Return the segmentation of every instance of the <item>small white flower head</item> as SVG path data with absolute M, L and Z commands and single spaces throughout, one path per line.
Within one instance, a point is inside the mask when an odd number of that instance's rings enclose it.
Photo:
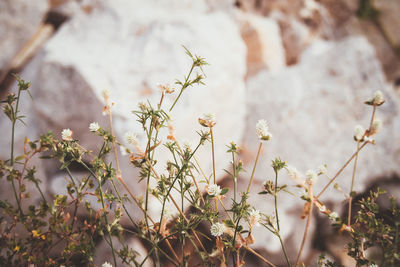
M 261 220 L 261 216 L 260 211 L 254 208 L 249 211 L 249 221 L 251 226 L 255 226 L 259 225 L 259 223 Z
M 158 86 L 160 89 L 162 93 L 167 94 L 172 94 L 175 90 L 175 88 L 169 84 L 164 85 L 160 84 Z
M 369 267 L 378 267 L 378 265 L 374 263 L 369 265 L 367 266 Z
M 190 153 L 192 150 L 192 145 L 189 141 L 185 140 L 187 141 L 184 141 L 183 145 L 185 150 L 189 151 Z
M 102 92 L 102 95 L 105 100 L 108 100 L 111 94 L 111 93 L 108 89 L 104 89 Z
M 126 132 L 124 138 L 125 136 L 125 141 L 129 144 L 136 145 L 137 143 L 137 135 L 135 133 L 131 132 Z
M 102 267 L 113 267 L 112 264 L 111 264 L 106 261 L 106 263 L 105 261 L 102 265 Z
M 317 173 L 313 170 L 308 170 L 305 175 L 306 175 L 306 182 L 309 184 L 315 184 L 317 181 L 318 177 Z
M 256 125 L 256 132 L 258 136 L 259 139 L 264 141 L 265 140 L 269 140 L 272 138 L 272 134 L 269 131 L 269 129 L 266 121 L 264 120 L 259 120 Z
M 97 132 L 100 128 L 99 124 L 96 122 L 92 122 L 89 126 L 89 130 L 92 132 Z
M 72 140 L 73 131 L 69 129 L 63 129 L 61 133 L 61 136 L 64 141 L 72 141 L 73 139 Z
M 216 123 L 216 115 L 213 113 L 204 113 L 203 116 L 198 119 L 199 123 L 203 126 L 206 127 L 213 127 Z
M 291 166 L 287 166 L 286 169 L 290 178 L 294 180 L 299 186 L 304 186 L 304 182 L 305 183 L 302 177 L 302 175 L 295 167 Z
M 385 101 L 384 97 L 381 91 L 379 90 L 374 93 L 373 102 L 373 104 L 378 106 L 383 104 Z
M 211 184 L 207 186 L 206 189 L 209 195 L 214 196 L 218 196 L 220 195 L 222 190 L 221 189 L 219 185 L 215 184 Z
M 354 137 L 355 141 L 363 141 L 365 133 L 365 131 L 364 127 L 360 125 L 356 125 L 354 131 Z
M 370 134 L 373 135 L 374 135 L 380 132 L 382 128 L 382 121 L 378 119 L 375 119 L 372 124 Z
M 221 223 L 217 222 L 213 224 L 212 224 L 210 228 L 210 231 L 213 236 L 218 237 L 222 235 L 223 235 L 223 234 L 225 230 L 225 225 Z
M 331 212 L 331 214 L 330 212 L 328 216 L 329 218 L 329 219 L 335 222 L 339 217 L 337 213 L 335 212 Z
M 321 175 L 327 173 L 327 168 L 325 164 L 323 164 L 319 166 L 318 169 L 318 175 Z
M 376 106 L 378 106 L 382 105 L 385 101 L 384 97 L 381 91 L 380 92 L 379 90 L 374 93 L 373 97 L 366 101 L 365 104 Z

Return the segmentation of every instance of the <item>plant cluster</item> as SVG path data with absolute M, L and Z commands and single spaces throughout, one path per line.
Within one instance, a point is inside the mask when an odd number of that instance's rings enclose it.
M 390 266 L 399 264 L 398 244 L 400 218 L 398 209 L 393 199 L 392 211 L 394 219 L 389 222 L 379 218 L 376 198 L 383 192 L 371 193 L 370 197 L 360 201 L 361 208 L 356 218 L 351 218 L 352 201 L 355 195 L 353 190 L 358 154 L 363 147 L 374 142 L 374 138 L 381 128 L 381 122 L 375 118 L 376 108 L 386 102 L 379 91 L 365 103 L 373 107 L 371 122 L 367 129 L 357 125 L 354 137 L 357 147 L 356 151 L 345 164 L 330 180 L 323 190 L 317 194 L 313 190 L 319 176 L 327 174 L 327 167 L 322 165 L 316 170 L 308 170 L 304 175 L 295 168 L 279 158 L 272 161 L 275 179 L 266 181 L 260 193 L 273 198 L 275 212 L 270 215 L 264 214 L 248 203 L 249 194 L 263 145 L 273 139 L 265 120 L 259 120 L 256 126 L 259 147 L 246 191 L 238 189 L 238 178 L 244 171 L 237 144 L 232 142 L 227 147 L 227 151 L 232 157 L 230 169 L 225 171 L 233 180 L 232 199 L 227 201 L 226 196 L 229 189 L 217 185 L 214 146 L 214 127 L 218 127 L 215 114 L 205 114 L 197 120 L 205 129 L 198 133 L 198 142 L 194 145 L 180 143 L 175 136 L 171 113 L 180 98 L 189 87 L 202 84 L 205 76 L 202 67 L 208 64 L 203 58 L 192 54 L 186 48 L 186 53 L 192 60 L 191 68 L 182 81 L 176 81 L 175 85 L 160 85 L 161 95 L 158 103 L 139 103 L 137 110 L 133 111 L 146 139 L 143 147 L 134 132 L 125 133 L 125 141 L 118 140 L 114 134 L 112 120 L 113 97 L 108 90 L 103 92 L 104 103 L 103 114 L 109 118 L 109 126 L 102 126 L 95 122 L 90 123 L 88 130 L 102 139 L 98 151 L 90 151 L 80 144 L 71 129 L 64 129 L 59 139 L 52 133 L 43 134 L 36 142 L 25 138 L 23 155 L 14 156 L 15 123 L 24 119 L 20 114 L 19 103 L 22 93 L 29 92 L 29 84 L 18 77 L 18 94 L 9 94 L 2 103 L 4 112 L 10 120 L 12 129 L 10 159 L 0 162 L 0 178 L 6 179 L 15 199 L 0 199 L 0 265 L 23 266 L 94 266 L 96 246 L 103 239 L 110 247 L 111 263 L 102 263 L 105 267 L 123 265 L 141 266 L 150 259 L 155 266 L 186 266 L 193 264 L 204 266 L 245 266 L 246 254 L 252 254 L 268 266 L 276 265 L 250 247 L 255 241 L 253 234 L 254 227 L 263 227 L 279 239 L 287 266 L 302 266 L 302 254 L 315 206 L 322 213 L 329 217 L 339 229 L 350 233 L 352 240 L 348 248 L 349 255 L 355 259 L 358 267 L 367 264 L 371 266 L 377 262 L 367 257 L 365 252 L 369 247 L 378 246 L 382 249 L 380 263 Z M 304 192 L 302 198 L 304 202 L 303 218 L 307 218 L 303 239 L 297 255 L 288 255 L 280 230 L 278 196 L 280 192 L 289 192 L 289 186 L 278 184 L 278 175 L 283 169 Z M 336 212 L 328 210 L 320 197 L 348 165 L 354 161 L 351 189 L 347 197 L 349 211 L 347 220 L 339 218 Z M 67 194 L 57 194 L 51 197 L 42 193 L 40 180 L 35 175 L 37 169 L 29 163 L 33 157 L 57 161 L 68 179 Z M 119 154 L 129 156 L 130 161 L 138 173 L 138 181 L 146 185 L 143 199 L 134 195 L 127 183 L 119 165 Z M 205 173 L 196 159 L 196 153 L 207 141 L 211 143 L 210 159 L 213 167 L 211 173 Z M 138 253 L 124 242 L 129 237 L 139 238 L 149 250 L 139 261 Z M 170 160 L 164 163 L 157 160 L 156 153 L 162 145 L 170 152 Z M 151 216 L 149 210 L 152 197 L 161 203 L 162 208 L 159 216 Z M 75 165 L 82 167 L 88 173 L 83 177 L 76 177 L 70 169 Z M 171 106 L 167 108 L 164 100 L 167 95 L 173 94 L 175 90 L 180 90 Z M 339 266 L 322 255 L 319 260 L 320 266 Z M 40 198 L 36 203 L 28 189 L 32 184 Z M 132 214 L 129 203 L 136 204 L 142 214 Z M 159 164 L 165 164 L 163 173 L 156 170 Z M 129 225 L 121 224 L 122 215 L 126 217 Z M 101 208 L 94 208 L 92 202 L 101 203 Z M 205 184 L 205 193 L 201 189 L 200 184 Z M 208 227 L 207 231 L 201 230 L 204 225 Z M 171 205 L 176 213 L 168 210 Z

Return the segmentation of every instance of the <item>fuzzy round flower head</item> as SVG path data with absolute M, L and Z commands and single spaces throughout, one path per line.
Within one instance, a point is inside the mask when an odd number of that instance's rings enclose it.
M 111 264 L 106 261 L 106 263 L 105 261 L 102 265 L 102 267 L 113 267 L 112 264 Z
M 63 129 L 61 133 L 62 140 L 67 141 L 72 141 L 73 139 L 72 140 L 73 131 L 69 129 Z
M 304 186 L 304 181 L 301 174 L 295 167 L 291 166 L 287 166 L 286 169 L 290 178 L 294 180 L 299 186 Z
M 189 141 L 185 140 L 183 143 L 184 149 L 190 152 L 192 152 L 192 147 L 191 149 L 192 145 Z
M 260 211 L 254 208 L 249 211 L 249 218 L 248 216 L 250 223 L 251 226 L 259 225 L 259 223 L 261 220 L 261 216 Z
M 164 85 L 160 84 L 158 86 L 162 93 L 167 94 L 172 94 L 175 90 L 176 89 L 169 84 Z
M 323 164 L 319 166 L 318 169 L 318 175 L 324 174 L 328 172 L 327 171 L 326 165 Z
M 382 124 L 383 124 L 381 120 L 377 119 L 375 119 L 372 124 L 371 130 L 370 134 L 373 135 L 374 135 L 380 132 L 382 128 Z
M 373 102 L 373 104 L 378 106 L 383 104 L 385 101 L 384 96 L 383 98 L 383 93 L 379 90 L 374 93 Z
M 206 189 L 209 195 L 214 196 L 218 196 L 220 195 L 222 190 L 221 189 L 219 185 L 215 184 L 211 184 L 207 186 Z
M 89 126 L 89 130 L 92 132 L 97 132 L 100 128 L 99 124 L 96 122 L 92 122 Z
M 198 119 L 198 120 L 200 124 L 201 125 L 205 127 L 213 127 L 216 123 L 216 115 L 213 113 L 205 113 L 203 116 Z
M 266 121 L 264 120 L 259 120 L 256 125 L 256 132 L 260 140 L 266 141 L 264 140 L 269 140 L 272 138 L 272 134 L 269 131 L 269 129 Z
M 105 100 L 109 99 L 109 98 L 111 94 L 110 90 L 106 89 L 105 88 L 102 92 L 102 95 Z
M 354 131 L 354 140 L 357 141 L 363 141 L 364 135 L 365 135 L 365 131 L 364 127 L 360 125 L 356 125 Z
M 131 132 L 126 132 L 124 138 L 125 136 L 125 141 L 129 144 L 136 145 L 137 143 L 137 135 L 135 133 Z
M 306 175 L 306 180 L 308 184 L 315 184 L 317 181 L 318 177 L 317 173 L 313 170 L 308 170 L 305 175 Z
M 223 234 L 225 230 L 225 225 L 221 223 L 217 222 L 213 224 L 212 223 L 210 230 L 211 234 L 216 237 L 218 237 L 222 235 L 223 235 Z
M 335 222 L 339 217 L 337 213 L 335 212 L 331 212 L 331 214 L 330 212 L 328 216 L 329 218 L 329 219 Z

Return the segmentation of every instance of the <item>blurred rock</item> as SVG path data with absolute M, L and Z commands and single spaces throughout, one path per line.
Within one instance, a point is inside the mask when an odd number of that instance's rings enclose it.
M 219 176 L 229 159 L 224 145 L 233 140 L 240 140 L 244 129 L 245 104 L 244 100 L 245 48 L 235 23 L 228 15 L 220 12 L 208 12 L 208 7 L 199 1 L 191 2 L 170 1 L 157 4 L 153 0 L 148 2 L 120 0 L 115 3 L 97 2 L 89 13 L 83 11 L 77 14 L 61 28 L 30 67 L 37 70 L 36 76 L 32 81 L 35 106 L 39 129 L 43 131 L 51 129 L 58 133 L 64 128 L 72 128 L 75 137 L 92 150 L 97 151 L 99 143 L 88 129 L 89 122 L 98 121 L 102 127 L 108 128 L 108 124 L 102 114 L 102 90 L 106 88 L 111 91 L 111 99 L 116 103 L 113 109 L 116 135 L 121 142 L 124 134 L 129 130 L 141 133 L 141 128 L 131 111 L 137 109 L 137 102 L 148 100 L 155 105 L 159 102 L 160 94 L 156 83 L 173 83 L 175 78 L 180 79 L 189 72 L 191 61 L 185 54 L 181 45 L 185 45 L 193 52 L 209 60 L 210 65 L 205 67 L 207 86 L 197 86 L 188 88 L 172 112 L 176 126 L 175 131 L 179 141 L 189 140 L 194 146 L 200 140 L 197 132 L 202 128 L 196 120 L 205 112 L 216 112 L 217 122 L 215 129 L 216 155 Z M 134 168 L 128 164 L 128 159 L 122 159 L 123 175 L 136 194 L 143 194 L 144 183 L 138 186 Z M 208 143 L 199 153 L 197 157 L 207 174 L 211 174 L 211 149 Z M 164 170 L 163 162 L 168 158 L 166 149 L 162 148 L 160 154 L 155 155 L 160 160 L 156 167 L 160 172 Z M 169 108 L 178 92 L 171 97 L 166 97 L 163 106 Z M 163 139 L 168 134 L 166 130 L 159 135 Z M 145 138 L 141 135 L 139 139 L 143 143 Z M 222 104 L 222 99 L 230 99 Z
M 247 47 L 247 77 L 254 75 L 263 68 L 271 71 L 278 71 L 286 66 L 285 55 L 285 51 L 283 47 L 279 25 L 274 20 L 264 17 L 247 13 L 237 12 L 236 17 L 240 26 L 242 38 Z
M 375 8 L 377 8 L 379 12 L 378 20 L 382 29 L 387 37 L 389 42 L 396 48 L 399 49 L 399 56 L 400 54 L 400 27 L 399 29 L 400 21 L 400 2 L 397 0 L 374 0 L 373 3 Z
M 23 48 L 26 43 L 36 31 L 48 9 L 48 1 L 46 0 L 29 1 L 23 0 L 2 0 L 0 3 L 0 34 L 1 38 L 0 43 L 0 50 L 2 51 L 0 54 L 0 76 L 13 58 L 18 52 L 19 50 Z
M 363 190 L 368 182 L 377 175 L 398 171 L 400 144 L 400 120 L 394 119 L 400 115 L 398 99 L 386 85 L 383 72 L 372 46 L 363 37 L 351 37 L 339 42 L 315 41 L 303 54 L 298 65 L 286 69 L 278 73 L 262 72 L 248 81 L 247 108 L 248 106 L 247 129 L 254 129 L 257 120 L 264 119 L 268 121 L 273 137 L 272 141 L 265 142 L 263 153 L 258 165 L 251 201 L 255 203 L 262 203 L 266 199 L 255 194 L 261 190 L 263 182 L 274 177 L 270 161 L 278 156 L 304 173 L 309 169 L 316 169 L 321 164 L 328 164 L 328 176 L 332 177 L 353 153 L 356 149 L 356 144 L 353 139 L 353 129 L 357 123 L 368 128 L 372 108 L 363 104 L 365 100 L 371 97 L 376 90 L 382 90 L 387 102 L 377 110 L 377 117 L 383 120 L 384 128 L 376 137 L 376 146 L 370 144 L 359 154 L 355 191 Z M 281 211 L 282 234 L 288 245 L 289 255 L 296 255 L 303 233 L 304 222 L 297 227 L 293 227 L 300 216 L 303 204 L 298 199 L 282 192 L 279 204 Z M 258 236 L 255 246 L 262 247 L 268 244 L 267 250 L 280 251 L 279 240 L 262 229 L 254 236 Z M 332 200 L 338 207 L 331 208 L 338 209 L 344 199 L 341 193 L 331 188 L 322 196 L 321 201 Z M 351 179 L 352 163 L 337 180 L 344 191 L 348 194 Z M 255 133 L 246 135 L 244 139 L 244 147 L 251 150 L 255 156 L 259 144 Z M 290 189 L 296 193 L 292 182 L 282 170 L 279 183 L 291 185 Z M 317 193 L 328 183 L 328 178 L 321 176 L 316 188 Z M 258 205 L 271 215 L 273 206 L 269 207 Z M 252 169 L 252 163 L 247 165 L 247 170 Z

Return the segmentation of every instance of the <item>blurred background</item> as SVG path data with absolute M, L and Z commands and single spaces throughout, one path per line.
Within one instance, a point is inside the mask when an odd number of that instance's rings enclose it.
M 96 150 L 99 142 L 87 128 L 94 121 L 107 128 L 107 121 L 102 114 L 103 102 L 101 92 L 105 89 L 111 90 L 116 136 L 122 140 L 125 132 L 134 131 L 140 135 L 140 126 L 131 112 L 140 101 L 157 102 L 160 96 L 158 84 L 172 83 L 188 74 L 191 62 L 181 45 L 210 63 L 204 69 L 206 85 L 188 88 L 172 113 L 178 140 L 195 143 L 201 127 L 196 120 L 205 112 L 216 113 L 217 121 L 215 132 L 218 176 L 221 184 L 228 186 L 231 182 L 223 170 L 229 168 L 230 157 L 225 146 L 234 140 L 241 148 L 241 157 L 247 171 L 239 181 L 244 189 L 247 184 L 258 146 L 255 125 L 260 118 L 268 122 L 273 138 L 265 144 L 257 170 L 250 201 L 263 212 L 272 214 L 272 199 L 257 194 L 266 180 L 272 178 L 271 159 L 279 157 L 303 172 L 326 163 L 331 178 L 357 149 L 353 137 L 354 127 L 358 124 L 368 127 L 372 108 L 363 104 L 377 90 L 382 90 L 387 102 L 378 108 L 377 115 L 383 122 L 383 129 L 376 138 L 376 145 L 369 145 L 360 153 L 355 189 L 359 194 L 370 188 L 385 187 L 399 197 L 400 130 L 400 0 L 390 0 L 134 0 L 0 0 L 0 94 L 2 99 L 17 87 L 11 73 L 19 73 L 24 80 L 31 81 L 32 99 L 27 98 L 21 103 L 27 126 L 18 125 L 17 150 L 22 153 L 24 136 L 35 140 L 39 134 L 52 130 L 59 136 L 62 129 L 71 128 L 75 138 L 91 150 Z M 317 222 L 312 226 L 313 233 L 308 240 L 305 258 L 312 266 L 321 251 L 349 266 L 343 248 L 343 240 L 336 241 L 325 218 L 315 213 Z M 291 255 L 295 256 L 302 237 L 304 222 L 299 219 L 303 203 L 291 195 L 282 195 L 281 200 L 282 235 Z M 278 239 L 263 229 L 257 229 L 255 249 L 276 263 L 285 266 Z M 64 174 L 57 171 L 53 163 L 38 160 L 36 164 L 47 194 L 52 195 L 65 184 Z M 9 158 L 10 123 L 1 113 L 0 159 Z M 334 189 L 329 189 L 324 197 L 328 207 L 340 213 L 344 212 L 343 195 Z M 143 194 L 144 185 L 138 184 L 134 169 L 125 158 L 123 168 L 135 193 Z M 199 159 L 207 173 L 211 170 L 210 151 L 207 145 L 199 154 Z M 350 191 L 351 166 L 337 180 L 344 192 Z M 294 194 L 301 195 L 287 176 L 283 174 L 280 183 L 289 185 Z M 317 192 L 329 181 L 326 176 L 317 185 Z M 99 252 L 98 261 L 103 262 L 110 256 Z M 175 95 L 165 100 L 168 107 L 173 102 Z M 156 215 L 161 207 L 155 204 L 153 211 Z M 134 239 L 132 243 L 137 249 L 142 246 Z M 160 153 L 159 158 L 166 159 L 166 155 Z

